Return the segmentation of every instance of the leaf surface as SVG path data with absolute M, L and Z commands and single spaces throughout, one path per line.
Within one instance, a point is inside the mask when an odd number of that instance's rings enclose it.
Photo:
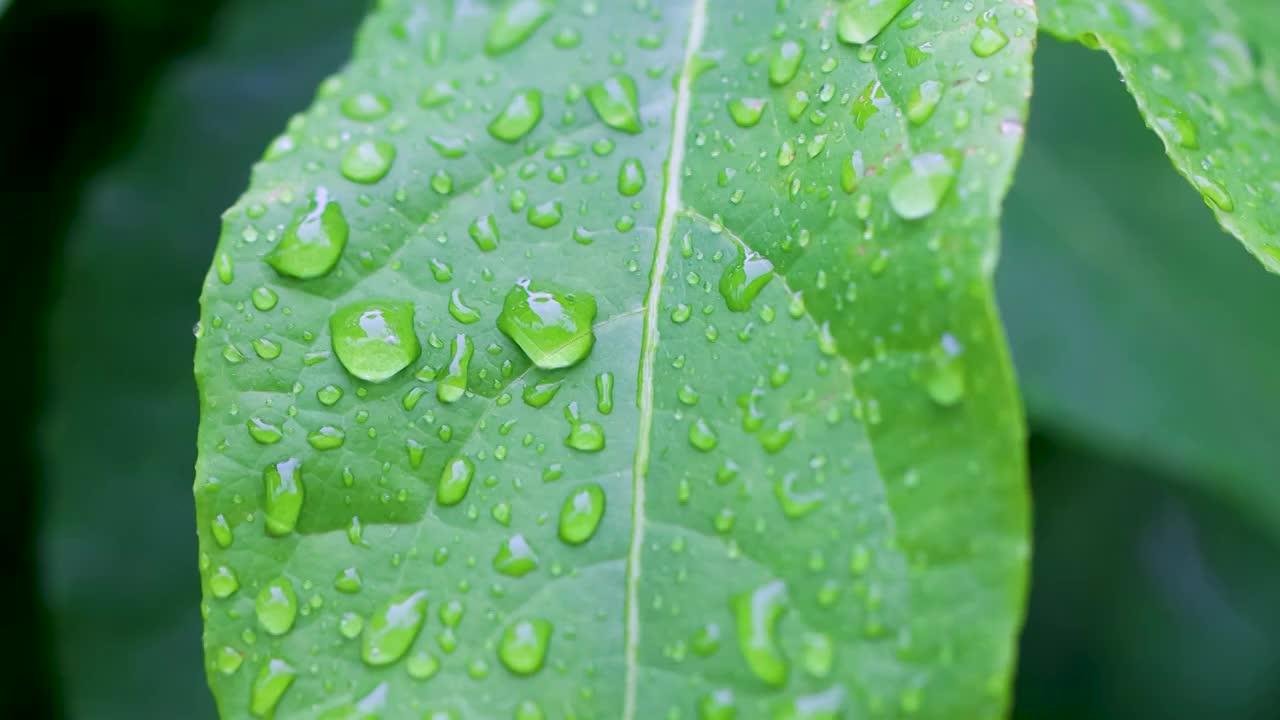
M 916 1 L 865 47 L 840 41 L 856 34 L 825 2 L 801 2 L 754 14 L 722 1 L 559 8 L 536 0 L 494 8 L 387 1 L 362 29 L 353 62 L 269 149 L 246 195 L 229 211 L 205 292 L 195 366 L 202 402 L 196 487 L 210 684 L 224 716 L 381 717 L 851 717 L 871 712 L 945 718 L 1003 716 L 1025 581 L 1027 522 L 1021 414 L 990 291 L 998 209 L 1022 138 L 1035 16 L 1028 5 Z M 565 308 L 556 331 L 519 329 L 535 321 L 553 300 Z
M 1106 50 L 1113 58 L 1148 125 L 1158 134 L 1178 171 L 1199 191 L 1223 227 L 1236 236 L 1271 272 L 1280 272 L 1280 158 L 1274 150 L 1276 137 L 1280 135 L 1280 16 L 1272 3 L 1243 0 L 1144 0 L 1135 3 L 1118 0 L 1047 0 L 1043 3 L 1044 27 L 1056 35 Z

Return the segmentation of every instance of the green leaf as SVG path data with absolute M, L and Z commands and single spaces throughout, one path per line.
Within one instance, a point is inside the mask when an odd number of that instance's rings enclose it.
M 1223 232 L 1195 201 L 1195 194 L 1169 167 L 1157 140 L 1145 130 L 1104 55 L 1049 40 L 1037 49 L 1032 122 L 1016 183 L 1006 202 L 1003 223 L 1006 242 L 998 277 L 999 294 L 1033 427 L 1084 442 L 1099 451 L 1163 473 L 1231 505 L 1267 533 L 1280 531 L 1280 487 L 1273 480 L 1280 454 L 1274 435 L 1275 399 L 1280 396 L 1280 328 L 1270 320 L 1280 303 L 1280 285 L 1232 243 L 1217 241 Z
M 935 718 L 1003 717 L 1023 599 L 1028 527 L 1022 419 L 990 292 L 998 210 L 1022 138 L 1035 19 L 1031 9 L 993 2 L 963 10 L 944 0 L 917 0 L 866 47 L 843 43 L 828 4 L 816 0 L 745 15 L 725 1 L 573 8 L 534 0 L 455 16 L 437 2 L 385 2 L 361 31 L 354 61 L 269 149 L 246 195 L 229 212 L 205 290 L 195 364 L 202 400 L 196 490 L 210 683 L 224 716 L 432 717 L 851 717 L 873 712 Z M 280 273 L 284 237 L 307 243 L 302 272 Z M 341 244 L 333 270 L 309 276 Z
M 1045 27 L 1056 35 L 1106 50 L 1113 58 L 1149 126 L 1159 135 L 1176 168 L 1201 194 L 1224 228 L 1234 234 L 1271 272 L 1280 272 L 1280 193 L 1274 185 L 1280 173 L 1280 158 L 1272 151 L 1280 131 L 1280 17 L 1271 3 L 1242 0 L 1147 0 L 1139 4 L 1117 0 L 1045 0 Z
M 75 209 L 68 234 L 65 260 L 57 269 L 58 302 L 50 309 L 47 381 L 52 392 L 41 423 L 42 513 L 39 537 L 43 599 L 54 630 L 50 648 L 56 667 L 62 705 L 68 717 L 120 720 L 214 717 L 200 656 L 199 586 L 190 563 L 198 548 L 190 532 L 192 508 L 185 480 L 197 457 L 190 436 L 199 419 L 188 366 L 194 341 L 189 332 L 196 318 L 192 290 L 206 270 L 210 243 L 201 231 L 244 184 L 245 169 L 289 113 L 308 100 L 323 74 L 343 59 L 362 8 L 326 0 L 243 0 L 228 4 L 210 35 L 209 45 L 159 76 L 132 148 L 94 176 Z M 128 661 L 103 661 L 107 647 L 114 658 Z M 299 12 L 309 21 L 291 22 Z

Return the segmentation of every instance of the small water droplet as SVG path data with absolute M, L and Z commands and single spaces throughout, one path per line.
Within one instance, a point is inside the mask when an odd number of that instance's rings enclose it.
M 749 592 L 736 596 L 733 600 L 740 651 L 748 666 L 756 676 L 771 686 L 778 687 L 785 685 L 789 669 L 788 663 L 782 653 L 781 645 L 776 635 L 776 625 L 787 607 L 786 585 L 779 580 L 767 583 Z
M 634 81 L 630 76 L 623 74 L 615 74 L 604 81 L 586 88 L 586 97 L 601 120 L 610 127 L 637 135 L 642 131 L 637 91 Z
M 566 499 L 561 510 L 559 524 L 559 536 L 565 542 L 572 545 L 578 545 L 586 542 L 593 536 L 598 528 L 605 511 L 605 494 L 603 489 L 598 483 L 589 483 L 574 489 Z
M 385 177 L 389 172 L 396 156 L 396 147 L 387 141 L 363 140 L 352 146 L 345 154 L 340 164 L 340 170 L 343 176 L 354 182 L 362 184 L 373 184 Z
M 638 159 L 628 158 L 621 163 L 617 183 L 617 187 L 620 194 L 630 197 L 639 194 L 644 188 L 646 179 L 643 167 Z
M 458 504 L 466 495 L 474 475 L 474 464 L 470 459 L 464 456 L 458 456 L 449 461 L 442 471 L 437 490 L 437 502 L 442 505 L 449 506 Z
M 837 17 L 837 36 L 843 43 L 861 45 L 867 43 L 880 33 L 902 9 L 909 5 L 912 0 L 852 0 L 843 4 Z
M 397 595 L 371 616 L 364 629 L 362 640 L 361 658 L 369 665 L 380 666 L 393 663 L 404 655 L 412 644 L 425 621 L 427 608 L 427 591 L 418 591 L 413 593 Z
M 469 363 L 474 353 L 474 345 L 471 339 L 465 334 L 457 334 L 450 343 L 450 350 L 451 356 L 449 364 L 437 381 L 437 398 L 444 403 L 455 403 L 465 395 L 468 384 Z
M 513 673 L 519 675 L 531 675 L 541 669 L 545 661 L 553 628 L 550 622 L 542 619 L 518 620 L 504 630 L 498 649 L 498 655 L 504 666 Z
M 767 259 L 750 249 L 740 247 L 737 261 L 726 269 L 722 275 L 719 284 L 719 290 L 729 309 L 736 312 L 742 312 L 750 309 L 752 302 L 773 276 L 773 264 Z
M 768 69 L 769 81 L 772 85 L 779 86 L 789 83 L 797 74 L 805 54 L 806 46 L 804 42 L 799 40 L 789 40 L 783 42 L 777 49 L 771 57 Z
M 538 567 L 538 559 L 532 548 L 522 534 L 516 534 L 501 542 L 493 560 L 493 566 L 496 571 L 504 575 L 512 577 L 522 577 Z
M 259 718 L 271 718 L 275 709 L 284 695 L 296 678 L 296 671 L 288 662 L 278 658 L 272 658 L 262 665 L 251 687 L 250 702 L 250 711 L 253 716 Z
M 297 614 L 298 606 L 297 600 L 291 581 L 282 577 L 274 580 L 263 587 L 256 598 L 255 610 L 258 621 L 269 634 L 277 636 L 284 635 L 292 628 Z
M 488 131 L 494 138 L 510 143 L 515 143 L 531 132 L 541 120 L 543 113 L 541 91 L 527 89 L 516 92 L 502 111 L 488 124 Z
M 728 106 L 729 114 L 737 126 L 744 128 L 750 128 L 759 123 L 768 104 L 767 98 L 739 98 L 731 101 Z
M 282 275 L 302 279 L 309 279 L 322 276 L 330 272 L 337 263 L 348 240 L 349 226 L 340 205 L 331 199 L 326 188 L 317 188 L 313 194 L 309 209 L 300 213 L 286 229 L 278 244 L 266 257 L 266 262 Z
M 304 499 L 304 488 L 300 461 L 294 458 L 290 458 L 281 462 L 269 465 L 264 469 L 265 501 L 265 526 L 267 533 L 273 536 L 282 536 L 290 533 L 295 529 Z
M 551 15 L 555 5 L 549 0 L 516 0 L 497 13 L 487 32 L 484 49 L 487 55 L 496 56 L 511 50 L 524 43 Z

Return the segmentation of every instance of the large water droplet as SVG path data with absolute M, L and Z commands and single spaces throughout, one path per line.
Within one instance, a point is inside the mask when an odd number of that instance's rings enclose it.
M 257 596 L 255 604 L 256 615 L 260 624 L 270 634 L 278 636 L 286 633 L 292 628 L 298 609 L 297 599 L 291 581 L 286 578 L 281 577 L 265 585 Z
M 601 120 L 610 127 L 637 135 L 642 130 L 637 92 L 634 81 L 630 76 L 623 74 L 615 74 L 601 83 L 590 86 L 586 91 L 587 99 Z
M 291 533 L 296 526 L 304 498 L 304 490 L 300 460 L 292 458 L 270 465 L 264 470 L 265 500 L 265 526 L 267 533 L 273 536 L 282 536 Z
M 335 312 L 329 320 L 334 352 L 345 369 L 355 377 L 371 382 L 382 382 L 392 377 L 417 359 L 420 353 L 420 345 L 414 330 L 414 306 L 408 302 L 384 299 L 371 299 L 350 304 Z
M 837 34 L 840 41 L 849 44 L 865 44 L 881 32 L 903 8 L 910 4 L 912 0 L 849 0 L 841 6 L 837 18 Z
M 789 667 L 776 634 L 776 624 L 787 607 L 786 585 L 780 580 L 768 583 L 733 599 L 739 645 L 743 657 L 754 674 L 769 685 L 780 687 L 786 683 Z
M 912 220 L 927 217 L 937 210 L 943 198 L 950 189 L 955 179 L 956 169 L 952 159 L 941 153 L 923 153 L 913 157 L 908 163 L 901 167 L 891 185 L 889 195 L 892 208 L 902 218 Z
M 387 141 L 363 140 L 352 146 L 344 155 L 340 165 L 340 170 L 344 177 L 354 182 L 365 184 L 374 184 L 387 175 L 396 157 L 396 147 Z
M 593 296 L 585 292 L 570 290 L 552 283 L 537 282 L 524 278 L 508 293 L 497 321 L 498 328 L 518 345 L 536 366 L 546 369 L 564 368 L 578 363 L 588 355 L 594 343 L 594 336 L 591 324 L 597 314 L 597 305 Z
M 418 591 L 413 593 L 398 595 L 371 616 L 363 631 L 361 657 L 368 664 L 378 666 L 390 664 L 402 657 L 411 645 L 424 623 L 427 609 L 427 591 Z
M 752 301 L 768 283 L 773 275 L 773 264 L 767 259 L 750 249 L 740 247 L 738 260 L 724 271 L 719 282 L 719 289 L 729 309 L 736 312 L 742 312 L 750 309 Z
M 272 658 L 262 665 L 251 687 L 250 711 L 253 716 L 259 718 L 270 718 L 281 699 L 296 678 L 296 670 L 288 663 L 282 659 Z
M 559 536 L 566 543 L 576 545 L 584 543 L 592 537 L 598 528 L 605 511 L 605 494 L 603 489 L 598 483 L 589 483 L 575 489 L 565 501 L 562 507 L 559 523 Z
M 518 141 L 534 129 L 543 116 L 542 95 L 539 91 L 526 89 L 516 92 L 509 101 L 506 107 L 489 123 L 488 130 L 493 137 L 506 142 L 513 143 Z
M 988 10 L 980 15 L 977 21 L 978 31 L 971 43 L 971 50 L 977 56 L 983 58 L 989 57 L 1004 48 L 1009 42 L 1009 37 L 998 28 L 998 17 L 994 14 L 994 10 Z
M 555 5 L 549 0 L 516 0 L 496 15 L 487 32 L 485 43 L 485 53 L 492 56 L 500 55 L 520 45 L 550 17 Z
M 498 652 L 500 661 L 512 672 L 518 675 L 530 675 L 537 672 L 544 664 L 553 628 L 551 622 L 541 619 L 519 620 L 507 627 L 500 642 Z
M 758 124 L 768 103 L 767 99 L 759 98 L 743 98 L 731 100 L 728 107 L 731 117 L 737 126 L 744 128 L 749 128 Z
M 313 194 L 309 210 L 299 214 L 286 229 L 278 244 L 266 257 L 266 262 L 282 275 L 302 279 L 308 279 L 322 276 L 330 272 L 337 263 L 348 240 L 349 226 L 339 204 L 331 200 L 326 188 L 317 188 Z

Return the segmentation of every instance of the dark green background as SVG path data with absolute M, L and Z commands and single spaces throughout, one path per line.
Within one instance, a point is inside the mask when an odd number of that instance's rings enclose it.
M 5 287 L 10 490 L 2 509 L 7 546 L 4 717 L 208 719 L 213 711 L 201 668 L 195 539 L 190 491 L 197 407 L 190 369 L 197 294 L 217 236 L 218 216 L 246 184 L 249 166 L 292 113 L 305 107 L 316 84 L 345 60 L 364 0 L 16 0 L 0 22 L 1 233 L 8 259 Z M 1014 715 L 1027 720 L 1094 718 L 1270 718 L 1280 700 L 1280 426 L 1274 409 L 1280 399 L 1280 284 L 1217 227 L 1197 196 L 1174 172 L 1104 56 L 1042 39 L 1025 156 L 1007 206 L 999 293 L 1032 423 L 1031 460 L 1037 511 L 1034 577 Z

